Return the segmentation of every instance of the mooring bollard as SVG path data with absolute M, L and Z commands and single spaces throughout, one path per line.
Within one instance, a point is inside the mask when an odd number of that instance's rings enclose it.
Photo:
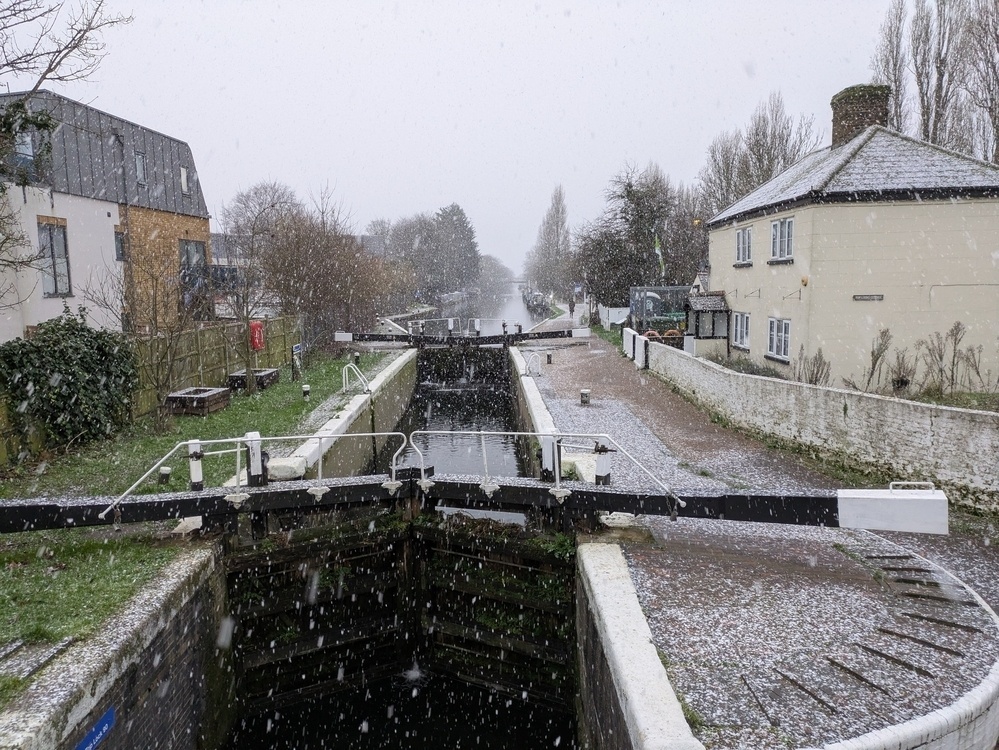
M 190 490 L 195 492 L 204 490 L 202 463 L 203 454 L 201 448 L 200 441 L 193 440 L 188 443 L 189 459 L 190 485 Z
M 164 485 L 169 484 L 171 476 L 172 471 L 171 467 L 166 466 L 162 466 L 159 470 L 158 480 L 158 484 Z
M 302 392 L 303 398 L 306 402 L 310 401 L 310 396 L 311 386 L 307 384 L 302 384 Z
M 359 366 L 360 362 L 361 356 L 359 352 L 355 352 L 353 356 L 353 361 L 355 366 Z
M 591 392 L 590 389 L 580 389 L 580 401 L 581 405 L 590 405 L 590 396 Z
M 550 365 L 552 364 L 552 353 L 548 352 L 546 355 L 547 364 Z

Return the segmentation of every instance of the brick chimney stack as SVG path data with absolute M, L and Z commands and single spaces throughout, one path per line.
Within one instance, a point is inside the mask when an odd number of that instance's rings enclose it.
M 832 147 L 834 148 L 848 141 L 863 130 L 872 125 L 886 126 L 888 120 L 889 100 L 891 93 L 890 85 L 864 84 L 849 87 L 836 94 L 831 101 L 833 115 L 832 124 Z

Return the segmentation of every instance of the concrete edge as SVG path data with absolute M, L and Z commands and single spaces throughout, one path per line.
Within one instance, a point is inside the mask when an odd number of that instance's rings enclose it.
M 370 392 L 356 395 L 345 404 L 338 415 L 329 420 L 316 431 L 317 436 L 331 437 L 345 434 L 371 401 L 378 396 L 388 383 L 418 355 L 417 349 L 409 349 L 378 373 L 370 382 Z M 313 438 L 300 445 L 290 456 L 294 458 L 305 458 L 308 469 L 314 466 L 321 460 L 320 439 Z
M 615 690 L 629 730 L 632 748 L 644 750 L 704 750 L 704 746 L 693 735 L 653 643 L 651 631 L 640 605 L 626 561 L 618 544 L 587 543 L 578 546 L 577 559 L 582 581 L 592 608 L 595 625 L 613 678 Z
M 558 430 L 552 417 L 545 404 L 535 380 L 532 376 L 523 374 L 526 370 L 526 360 L 518 347 L 509 347 L 509 354 L 513 371 L 511 375 L 518 379 L 520 389 L 524 397 L 534 431 L 544 433 L 557 433 Z
M 823 746 L 823 750 L 906 750 L 959 747 L 963 750 L 992 750 L 999 732 L 999 660 L 996 660 L 986 677 L 976 686 L 948 706 L 897 725 L 887 727 L 853 738 Z M 988 614 L 999 632 L 999 617 L 975 590 L 952 573 L 922 556 L 909 550 L 916 558 L 942 572 L 966 590 Z M 953 744 L 945 738 L 969 728 L 974 737 L 962 738 L 972 740 L 964 744 Z M 987 731 L 979 731 L 971 725 L 981 716 L 993 725 Z
M 184 551 L 133 597 L 123 610 L 106 621 L 94 635 L 72 646 L 46 666 L 21 696 L 0 713 L 0 750 L 45 750 L 56 747 L 94 710 L 106 693 L 139 658 L 152 641 L 171 621 L 214 571 L 218 563 L 215 549 L 210 546 Z

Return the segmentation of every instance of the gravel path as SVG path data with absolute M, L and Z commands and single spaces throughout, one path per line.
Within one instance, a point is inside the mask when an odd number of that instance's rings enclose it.
M 750 748 L 761 750 L 822 744 L 898 723 L 947 705 L 979 682 L 999 655 L 999 630 L 990 611 L 971 605 L 974 599 L 943 572 L 949 570 L 974 588 L 993 607 L 999 606 L 999 537 L 994 520 L 951 511 L 951 534 L 944 537 L 687 519 L 644 518 L 639 520 L 652 539 L 624 542 L 625 554 L 654 638 L 676 688 L 700 722 L 695 732 L 709 749 Z M 788 454 L 718 425 L 649 372 L 638 370 L 610 344 L 594 337 L 581 344 L 539 343 L 529 348 L 554 357 L 535 380 L 560 430 L 607 433 L 677 492 L 728 488 L 777 492 L 837 488 L 838 483 Z M 649 483 L 619 455 L 612 462 L 612 484 L 640 490 Z M 591 389 L 591 406 L 579 404 L 579 389 Z M 547 328 L 569 327 L 567 318 L 542 324 Z

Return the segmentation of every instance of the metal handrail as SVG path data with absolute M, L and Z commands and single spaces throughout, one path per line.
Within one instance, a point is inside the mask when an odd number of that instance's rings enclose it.
M 541 360 L 540 355 L 536 352 L 531 352 L 526 359 L 526 363 L 525 370 L 523 374 L 525 376 L 530 375 L 532 362 L 537 361 L 537 374 L 541 375 Z
M 612 445 L 661 488 L 676 506 L 686 507 L 686 503 L 664 482 L 653 474 L 614 439 L 605 434 L 587 433 L 472 431 L 427 430 L 415 430 L 409 434 L 409 444 L 419 456 L 421 478 L 419 484 L 424 490 L 433 485 L 433 481 L 427 482 L 424 455 L 414 441 L 415 435 L 453 435 L 480 436 L 483 442 L 483 455 L 485 460 L 484 437 L 528 437 L 551 438 L 558 443 L 563 438 L 572 438 L 592 440 Z M 555 495 L 562 491 L 561 484 L 561 469 L 559 461 L 555 461 Z M 488 476 L 487 463 L 484 467 Z
M 388 432 L 348 433 L 338 435 L 325 433 L 314 433 L 306 435 L 293 435 L 249 438 L 245 436 L 208 440 L 192 439 L 178 443 L 134 483 L 112 502 L 98 517 L 104 520 L 109 512 L 113 511 L 147 479 L 181 449 L 200 448 L 207 445 L 234 445 L 226 450 L 200 452 L 201 457 L 223 455 L 235 452 L 236 462 L 236 487 L 237 491 L 243 486 L 241 482 L 241 459 L 242 449 L 248 442 L 275 442 L 293 440 L 319 440 L 319 456 L 317 482 L 322 480 L 322 458 L 336 440 L 347 438 L 399 437 L 402 442 L 393 455 L 390 466 L 390 482 L 395 486 L 399 457 L 408 445 L 407 436 L 403 432 L 390 431 Z M 326 441 L 331 441 L 328 447 Z
M 342 388 L 341 392 L 346 392 L 349 386 L 350 378 L 352 372 L 361 382 L 364 386 L 364 392 L 370 392 L 370 383 L 358 367 L 352 363 L 347 363 L 342 370 Z

